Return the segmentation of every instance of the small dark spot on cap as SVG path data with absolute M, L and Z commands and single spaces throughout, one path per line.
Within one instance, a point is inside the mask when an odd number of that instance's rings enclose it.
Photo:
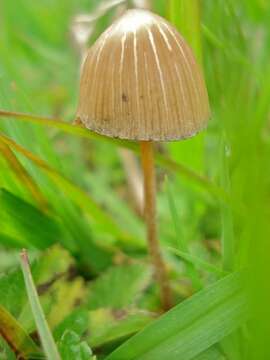
M 122 97 L 123 102 L 128 102 L 128 98 L 126 94 L 124 93 L 123 92 Z

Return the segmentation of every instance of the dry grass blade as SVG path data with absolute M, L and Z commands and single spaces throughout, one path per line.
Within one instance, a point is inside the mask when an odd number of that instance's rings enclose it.
M 17 158 L 10 148 L 5 143 L 0 141 L 0 151 L 6 160 L 18 179 L 29 192 L 33 198 L 42 210 L 46 211 L 48 208 L 48 203 L 38 186 L 34 180 Z
M 0 334 L 6 341 L 13 350 L 17 356 L 17 358 L 23 359 L 27 359 L 30 357 L 35 356 L 35 358 L 39 358 L 38 354 L 40 353 L 40 349 L 38 347 L 31 338 L 15 319 L 4 307 L 0 305 Z

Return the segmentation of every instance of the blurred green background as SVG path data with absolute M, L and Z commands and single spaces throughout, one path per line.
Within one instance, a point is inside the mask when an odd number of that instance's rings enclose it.
M 270 3 L 266 0 L 235 1 L 231 0 L 121 1 L 67 0 L 19 0 L 13 1 L 3 0 L 0 5 L 0 109 L 23 112 L 55 118 L 71 124 L 76 114 L 80 68 L 84 51 L 112 21 L 128 7 L 147 6 L 172 22 L 191 45 L 204 70 L 210 100 L 212 115 L 208 129 L 194 138 L 180 142 L 163 144 L 159 146 L 158 190 L 158 221 L 161 241 L 170 272 L 176 303 L 219 278 L 218 271 L 209 271 L 208 266 L 228 272 L 247 268 L 254 316 L 247 338 L 251 340 L 251 350 L 234 353 L 232 360 L 251 357 L 256 353 L 257 360 L 270 358 L 266 344 L 270 321 L 269 306 L 270 202 L 270 128 L 269 124 L 270 86 Z M 137 184 L 140 190 L 140 172 L 137 160 L 125 150 L 125 145 L 74 130 L 71 126 L 63 128 L 60 123 L 40 125 L 28 116 L 22 122 L 15 117 L 0 117 L 0 270 L 4 273 L 17 264 L 17 250 L 26 247 L 33 257 L 58 242 L 75 257 L 78 274 L 88 280 L 95 279 L 110 267 L 137 262 L 145 262 L 146 250 L 143 221 L 138 206 L 140 194 L 135 195 L 128 179 L 131 171 L 138 175 Z M 154 290 L 143 300 L 146 307 L 155 311 L 158 302 Z

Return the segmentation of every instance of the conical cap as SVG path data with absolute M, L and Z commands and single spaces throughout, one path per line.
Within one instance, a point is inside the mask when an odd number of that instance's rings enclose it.
M 133 140 L 145 140 L 162 141 L 175 140 L 192 136 L 205 126 L 209 115 L 209 105 L 207 92 L 201 69 L 196 62 L 192 51 L 183 38 L 172 25 L 162 18 L 146 10 L 129 10 L 103 33 L 89 51 L 83 66 L 81 79 L 79 104 L 77 116 L 87 128 L 107 136 Z

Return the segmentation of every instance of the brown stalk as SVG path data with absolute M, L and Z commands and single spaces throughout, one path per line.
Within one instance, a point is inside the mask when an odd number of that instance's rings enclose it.
M 150 141 L 140 141 L 142 165 L 144 177 L 144 211 L 147 230 L 147 238 L 149 250 L 151 256 L 154 269 L 155 278 L 159 285 L 160 289 L 160 295 L 163 309 L 166 310 L 170 309 L 172 305 L 171 294 L 168 275 L 166 269 L 165 264 L 162 258 L 160 246 L 158 239 L 157 231 L 156 210 L 156 181 L 154 161 L 154 154 L 153 143 Z

